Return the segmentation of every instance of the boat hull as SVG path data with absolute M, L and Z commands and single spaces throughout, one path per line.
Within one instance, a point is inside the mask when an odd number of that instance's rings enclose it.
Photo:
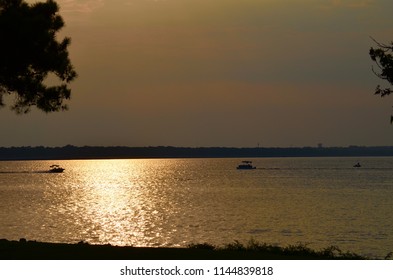
M 66 169 L 60 168 L 55 168 L 57 169 L 53 169 L 49 170 L 49 173 L 61 173 Z
M 240 170 L 251 170 L 256 169 L 256 167 L 250 166 L 238 166 L 237 169 Z

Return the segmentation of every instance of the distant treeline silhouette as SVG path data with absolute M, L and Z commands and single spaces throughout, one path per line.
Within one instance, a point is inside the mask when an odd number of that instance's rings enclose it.
M 265 157 L 339 157 L 388 156 L 393 156 L 393 146 L 366 147 L 360 146 L 338 147 L 299 147 L 277 148 L 242 148 L 220 147 L 177 147 L 167 146 L 145 147 L 124 147 L 118 146 L 114 147 L 88 146 L 79 147 L 70 145 L 62 147 L 45 147 L 41 146 L 35 147 L 6 147 L 0 148 L 0 160 L 31 160 L 74 159 L 116 159 L 139 158 L 242 158 Z

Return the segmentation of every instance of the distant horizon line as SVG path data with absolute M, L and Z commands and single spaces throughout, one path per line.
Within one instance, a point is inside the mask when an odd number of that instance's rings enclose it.
M 393 148 L 393 145 L 344 145 L 330 146 L 320 145 L 312 146 L 308 145 L 302 146 L 185 146 L 163 145 L 155 145 L 141 146 L 119 145 L 76 145 L 69 144 L 61 146 L 48 146 L 40 145 L 32 146 L 28 145 L 14 146 L 0 146 L 0 148 L 54 148 L 89 148 L 87 147 L 96 148 L 171 148 L 194 149 L 212 148 L 219 149 L 278 149 L 315 148 L 323 149 L 326 148 Z
M 84 146 L 80 147 L 71 145 L 67 145 L 62 147 L 52 147 L 36 146 L 0 148 L 0 160 L 61 159 L 114 159 L 137 158 L 199 158 L 258 157 L 320 157 L 343 156 L 393 156 L 393 146 L 375 146 L 371 147 L 361 146 L 333 147 L 289 147 L 283 148 L 277 147 L 273 148 L 263 147 L 250 147 L 246 148 L 224 147 L 194 147 L 155 146 L 139 147 L 115 146 Z

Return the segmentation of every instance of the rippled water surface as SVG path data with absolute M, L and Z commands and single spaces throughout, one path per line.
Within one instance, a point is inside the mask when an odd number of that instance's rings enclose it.
M 22 237 L 31 240 L 74 243 L 83 240 L 90 243 L 120 245 L 151 246 L 184 246 L 188 244 L 208 242 L 219 245 L 237 240 L 246 244 L 250 239 L 282 245 L 305 243 L 314 248 L 336 245 L 343 249 L 367 255 L 384 256 L 393 249 L 393 158 L 298 158 L 252 159 L 257 170 L 235 170 L 240 159 L 162 159 L 39 161 L 0 162 L 0 238 L 16 240 Z M 64 173 L 54 174 L 44 172 L 53 163 L 62 165 L 66 169 Z M 362 163 L 361 169 L 352 167 L 358 160 Z

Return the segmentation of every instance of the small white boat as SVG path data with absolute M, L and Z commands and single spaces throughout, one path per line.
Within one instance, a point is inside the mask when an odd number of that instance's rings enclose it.
M 51 165 L 49 171 L 49 173 L 62 173 L 65 169 L 61 167 L 58 165 Z
M 237 169 L 246 170 L 255 169 L 257 168 L 252 165 L 252 161 L 242 161 L 242 163 L 237 166 Z

